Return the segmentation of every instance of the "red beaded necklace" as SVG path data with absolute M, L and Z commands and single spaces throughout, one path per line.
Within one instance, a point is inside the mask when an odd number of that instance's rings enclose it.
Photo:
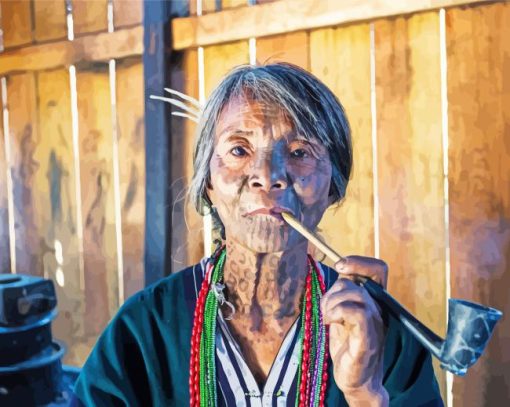
M 216 320 L 218 309 L 218 294 L 214 287 L 223 280 L 223 267 L 226 256 L 226 250 L 223 246 L 212 256 L 212 260 L 208 264 L 195 309 L 191 341 L 190 373 L 189 384 L 191 407 L 208 406 L 217 406 L 215 354 Z M 320 300 L 326 289 L 322 276 L 315 261 L 309 256 L 309 272 L 306 278 L 305 289 L 301 309 L 301 326 L 299 337 L 301 350 L 297 384 L 298 394 L 296 401 L 296 406 L 324 406 L 325 391 L 327 382 L 328 328 L 324 325 L 320 308 Z

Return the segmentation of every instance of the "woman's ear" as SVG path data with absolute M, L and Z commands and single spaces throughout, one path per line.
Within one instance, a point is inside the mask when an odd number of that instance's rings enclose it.
M 206 189 L 210 189 L 214 188 L 212 186 L 210 174 L 209 175 L 207 178 L 206 183 Z
M 336 200 L 336 198 L 334 194 L 330 194 L 328 197 L 328 207 L 332 205 Z
M 335 186 L 333 182 L 333 180 L 331 180 L 331 185 L 329 190 L 328 199 L 328 207 L 332 205 L 338 198 L 336 193 L 335 192 Z
M 211 198 L 211 192 L 209 192 L 213 190 L 213 187 L 211 182 L 210 175 L 206 180 L 205 184 L 205 188 L 204 190 L 205 196 L 207 199 L 207 200 L 211 201 L 210 196 Z
M 210 182 L 208 181 L 206 184 L 206 186 L 204 192 L 204 198 L 206 202 L 208 202 L 211 207 L 214 207 L 214 193 L 213 188 Z

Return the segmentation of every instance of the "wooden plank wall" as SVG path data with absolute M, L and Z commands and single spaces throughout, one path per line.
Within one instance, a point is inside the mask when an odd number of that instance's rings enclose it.
M 389 291 L 424 323 L 442 336 L 446 333 L 447 297 L 456 297 L 475 301 L 500 309 L 507 315 L 510 311 L 510 194 L 510 129 L 510 48 L 506 39 L 509 35 L 510 5 L 503 1 L 495 4 L 459 7 L 446 10 L 446 38 L 441 37 L 441 15 L 439 10 L 398 17 L 256 39 L 256 59 L 259 64 L 281 61 L 291 62 L 311 71 L 332 89 L 345 107 L 351 126 L 353 138 L 354 167 L 346 198 L 338 208 L 329 208 L 319 226 L 321 235 L 343 254 L 359 254 L 384 258 L 390 267 Z M 504 405 L 510 400 L 510 351 L 509 342 L 510 322 L 504 315 L 486 352 L 464 378 L 453 377 L 453 393 L 448 395 L 446 374 L 434 360 L 435 370 L 445 404 L 453 398 L 453 406 L 481 406 Z M 231 64 L 243 61 L 239 56 L 246 54 L 246 41 L 205 47 L 205 80 L 206 96 Z M 447 80 L 441 83 L 441 45 L 446 47 Z M 442 96 L 442 86 L 446 87 L 447 99 Z M 446 118 L 448 126 L 443 133 L 443 122 Z
M 249 50 L 248 41 L 241 41 L 237 42 L 207 47 L 204 48 L 204 76 L 205 98 L 209 97 L 213 89 L 218 85 L 220 81 L 230 69 L 236 66 L 249 63 Z
M 108 0 L 96 0 L 92 1 L 82 0 L 74 0 L 72 3 L 72 11 L 75 37 L 85 34 L 95 32 L 106 31 L 108 28 L 107 9 L 108 5 Z
M 113 135 L 108 64 L 100 64 L 92 70 L 77 70 L 76 79 L 77 85 L 80 161 L 80 172 L 81 194 L 85 294 L 86 302 L 85 325 L 87 335 L 96 336 L 100 333 L 117 307 L 118 282 L 117 275 L 117 239 L 115 227 L 115 211 L 113 161 Z
M 223 10 L 245 6 L 248 4 L 248 0 L 222 0 L 221 5 L 221 9 Z
M 31 7 L 33 7 L 33 21 L 34 27 L 33 31 L 36 42 L 44 42 L 52 40 L 67 38 L 66 5 L 64 0 L 45 0 L 43 1 L 31 1 Z M 6 2 L 2 0 L 2 4 Z
M 29 186 L 34 195 L 33 207 L 38 219 L 38 237 L 40 246 L 35 254 L 43 261 L 44 277 L 53 279 L 57 290 L 59 315 L 53 324 L 53 333 L 56 338 L 62 338 L 70 347 L 66 360 L 73 364 L 80 360 L 79 354 L 75 346 L 85 332 L 83 318 L 85 297 L 81 283 L 83 279 L 80 254 L 80 239 L 78 233 L 78 219 L 76 187 L 78 182 L 73 151 L 70 78 L 69 71 L 64 68 L 37 73 L 38 120 L 37 147 L 35 158 L 40 165 L 33 185 Z M 33 274 L 26 270 L 19 270 L 17 261 L 16 272 Z M 28 229 L 27 234 L 36 232 Z M 16 100 L 10 99 L 11 105 Z
M 310 69 L 310 54 L 308 32 L 298 32 L 294 33 L 286 34 L 281 35 L 261 38 L 256 40 L 256 55 L 257 63 L 262 64 L 283 61 L 292 63 L 308 70 Z
M 196 264 L 202 256 L 204 239 L 203 232 L 203 219 L 197 212 L 193 204 L 187 199 L 185 207 L 185 225 L 190 237 L 187 241 L 187 249 L 185 250 L 187 257 L 187 262 L 183 263 L 181 267 L 191 264 Z M 187 50 L 184 57 L 185 93 L 199 100 L 198 56 L 197 50 Z M 195 143 L 195 133 L 196 127 L 193 122 L 186 120 L 184 124 L 185 128 L 185 144 L 183 150 L 174 149 L 175 152 L 184 151 L 184 157 L 192 157 Z M 185 184 L 188 188 L 193 174 L 193 165 L 192 161 L 184 158 L 184 168 Z
M 143 66 L 137 58 L 123 60 L 118 62 L 116 72 L 116 88 L 117 120 L 120 191 L 120 204 L 122 227 L 124 298 L 129 297 L 144 286 L 143 257 L 144 253 L 143 246 L 145 218 L 145 170 L 144 99 L 144 89 Z
M 353 172 L 345 197 L 341 204 L 328 209 L 319 225 L 319 229 L 325 240 L 342 253 L 355 253 L 368 256 L 374 256 L 373 170 L 372 153 L 372 132 L 370 80 L 370 26 L 366 24 L 315 30 L 310 33 L 311 71 L 335 93 L 344 107 L 351 125 L 353 150 Z M 335 65 L 331 64 L 331 55 L 335 55 Z
M 451 276 L 452 297 L 469 299 L 499 308 L 504 314 L 484 356 L 468 373 L 465 378 L 455 378 L 453 389 L 454 405 L 473 406 L 506 406 L 510 400 L 510 178 L 510 46 L 508 39 L 510 34 L 510 3 L 499 3 L 490 6 L 449 10 L 447 16 L 448 100 L 449 104 L 450 216 Z
M 216 11 L 224 10 L 241 7 L 249 5 L 268 3 L 269 2 L 276 1 L 278 0 L 202 0 L 202 14 L 210 13 Z M 197 15 L 197 0 L 189 0 L 189 15 Z
M 142 56 L 116 61 L 115 77 L 106 63 L 76 65 L 77 106 L 73 106 L 71 71 L 69 65 L 50 70 L 13 73 L 6 76 L 8 123 L 8 134 L 1 133 L 0 161 L 3 167 L 0 176 L 0 272 L 10 272 L 9 239 L 15 242 L 15 271 L 53 279 L 57 290 L 59 315 L 53 325 L 54 337 L 65 342 L 69 348 L 63 362 L 78 366 L 82 365 L 97 337 L 124 300 L 144 286 L 143 262 L 145 218 L 144 89 Z M 68 36 L 65 0 L 25 1 L 1 0 L 4 51 L 41 42 L 65 41 Z M 96 33 L 103 35 L 108 31 L 108 1 L 74 0 L 72 4 L 74 35 L 93 39 Z M 114 29 L 142 24 L 142 0 L 121 1 L 113 2 Z M 10 192 L 13 202 L 14 235 L 10 237 L 8 225 L 8 200 Z M 77 134 L 73 133 L 73 107 L 77 112 Z M 13 178 L 12 192 L 7 190 L 7 173 Z M 10 162 L 6 161 L 6 136 L 10 146 Z
M 441 104 L 439 19 L 437 11 L 389 20 L 376 21 L 374 25 L 375 37 L 377 151 L 378 193 L 379 199 L 380 255 L 390 266 L 389 290 L 420 320 L 436 332 L 446 333 L 445 232 L 443 158 L 441 123 Z M 445 374 L 437 364 L 436 374 L 445 395 Z
M 3 45 L 5 49 L 25 44 L 31 43 L 33 40 L 31 13 L 31 3 L 27 1 L 2 1 L 1 6 L 1 19 L 3 34 Z
M 43 266 L 39 252 L 41 223 L 38 219 L 38 210 L 34 207 L 39 204 L 38 197 L 34 196 L 33 188 L 41 163 L 35 156 L 39 146 L 38 129 L 38 112 L 36 107 L 37 91 L 35 74 L 28 73 L 10 76 L 7 80 L 7 87 L 9 119 L 9 132 L 12 188 L 14 231 L 16 267 L 21 273 L 25 273 L 43 276 Z
M 134 25 L 138 25 L 143 23 L 143 2 L 139 0 L 113 0 L 113 21 L 115 29 L 132 26 Z

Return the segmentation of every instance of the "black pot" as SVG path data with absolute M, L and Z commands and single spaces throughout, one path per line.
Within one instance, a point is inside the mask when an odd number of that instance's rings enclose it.
M 62 371 L 61 358 L 65 352 L 65 346 L 58 342 L 52 342 L 50 346 L 39 354 L 23 362 L 13 365 L 0 367 L 0 406 L 11 406 L 15 407 L 28 406 L 36 406 L 48 404 L 55 400 L 60 394 L 62 378 Z
M 50 346 L 52 342 L 51 327 L 51 321 L 58 315 L 55 309 L 38 320 L 29 324 L 13 327 L 6 327 L 0 326 L 0 367 L 12 365 L 16 364 L 31 358 Z
M 57 300 L 53 281 L 35 276 L 19 274 L 0 274 L 0 325 L 6 327 L 12 327 L 30 324 L 43 317 L 49 312 L 56 308 Z

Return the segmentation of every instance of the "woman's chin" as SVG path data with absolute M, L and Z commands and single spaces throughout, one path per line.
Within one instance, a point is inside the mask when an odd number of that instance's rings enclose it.
M 236 235 L 230 235 L 236 243 L 240 244 L 251 251 L 258 253 L 271 253 L 284 251 L 288 246 L 288 234 L 281 231 L 275 231 L 268 235 L 264 233 L 262 236 L 251 234 L 247 230 L 246 233 L 236 233 Z
M 237 242 L 251 251 L 258 253 L 268 253 L 279 252 L 284 251 L 287 247 L 287 241 L 285 240 L 271 238 L 267 239 L 251 238 L 246 239 L 246 237 L 239 239 L 235 239 Z
M 306 240 L 304 237 L 287 225 L 282 226 L 273 224 L 266 224 L 265 227 L 254 227 L 250 224 L 246 225 L 238 224 L 235 229 L 226 230 L 226 236 L 236 243 L 241 245 L 254 252 L 259 253 L 268 253 L 281 252 L 292 248 L 298 245 L 302 245 Z

